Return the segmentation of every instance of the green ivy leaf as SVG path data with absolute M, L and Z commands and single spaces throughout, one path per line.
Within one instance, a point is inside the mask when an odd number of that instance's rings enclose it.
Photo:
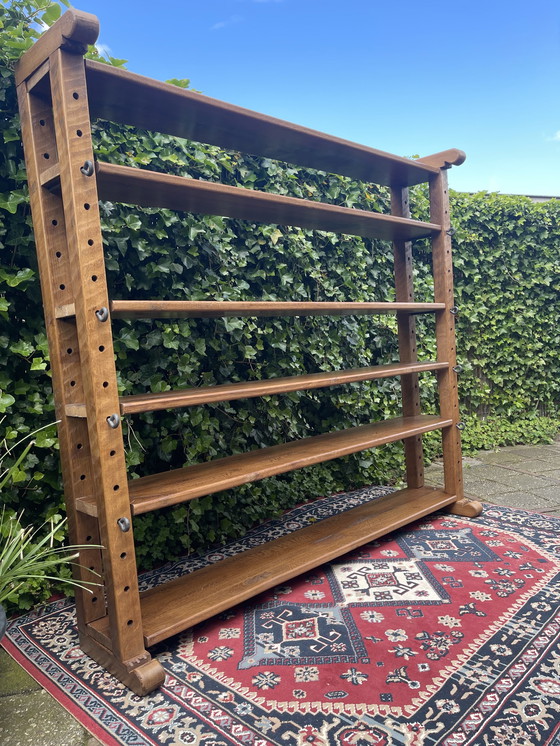
M 15 402 L 15 398 L 9 394 L 3 393 L 5 392 L 0 391 L 0 413 L 5 413 L 8 408 L 12 406 Z
M 41 21 L 48 26 L 50 26 L 59 18 L 61 14 L 61 10 L 60 6 L 56 3 L 51 3 L 45 12 L 41 17 Z

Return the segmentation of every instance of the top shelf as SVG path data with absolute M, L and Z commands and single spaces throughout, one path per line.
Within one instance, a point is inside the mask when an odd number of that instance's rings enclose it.
M 440 169 L 435 166 L 404 158 L 358 144 L 208 97 L 203 95 L 101 63 L 85 60 L 91 118 L 101 118 L 218 146 L 288 162 L 311 168 L 344 175 L 360 180 L 395 187 L 403 187 L 429 181 Z

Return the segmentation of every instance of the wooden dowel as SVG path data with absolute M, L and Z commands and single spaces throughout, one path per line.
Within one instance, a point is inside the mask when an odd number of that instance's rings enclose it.
M 112 318 L 182 318 L 187 317 L 200 318 L 246 317 L 301 316 L 317 316 L 368 315 L 402 313 L 432 313 L 443 310 L 446 306 L 441 303 L 356 302 L 342 302 L 240 301 L 163 301 L 155 300 L 143 301 L 113 300 L 110 305 Z M 72 307 L 60 308 L 60 314 L 71 315 Z

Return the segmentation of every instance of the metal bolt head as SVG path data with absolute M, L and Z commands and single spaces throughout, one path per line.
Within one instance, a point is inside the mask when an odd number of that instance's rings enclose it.
M 89 177 L 93 175 L 94 171 L 94 165 L 92 161 L 90 160 L 86 160 L 82 166 L 80 168 L 81 173 Z
M 117 520 L 117 523 L 122 532 L 127 532 L 129 531 L 131 526 L 130 521 L 127 517 L 122 517 Z
M 100 322 L 105 322 L 108 320 L 109 316 L 109 311 L 107 307 L 102 307 L 94 312 L 97 318 Z
M 120 415 L 116 413 L 114 413 L 106 418 L 108 423 L 111 428 L 115 429 L 119 426 L 120 422 Z

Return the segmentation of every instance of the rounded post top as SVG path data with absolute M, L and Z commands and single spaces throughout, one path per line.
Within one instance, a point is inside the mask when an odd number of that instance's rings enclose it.
M 72 8 L 64 13 L 59 19 L 46 33 L 57 30 L 58 35 L 62 38 L 61 46 L 63 46 L 65 41 L 86 47 L 84 51 L 87 51 L 87 46 L 94 44 L 98 37 L 99 33 L 99 20 L 95 15 Z
M 417 162 L 443 169 L 447 169 L 453 166 L 460 166 L 466 159 L 466 154 L 461 150 L 454 148 L 446 150 L 425 157 L 419 158 Z
M 87 52 L 88 46 L 95 43 L 99 34 L 99 21 L 95 15 L 75 9 L 69 9 L 49 28 L 45 31 L 33 46 L 23 54 L 16 67 L 16 81 L 18 85 L 31 76 L 49 57 L 56 49 L 61 48 L 68 52 L 83 55 Z

